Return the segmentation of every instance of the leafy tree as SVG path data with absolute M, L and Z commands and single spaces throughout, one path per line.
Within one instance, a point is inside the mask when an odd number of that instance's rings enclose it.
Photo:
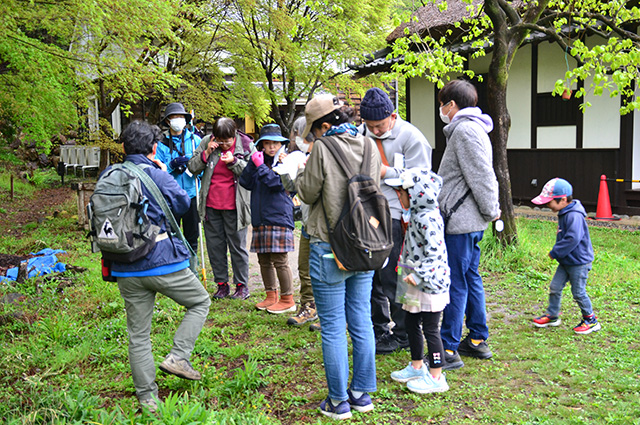
M 389 30 L 389 2 L 382 0 L 346 0 L 324 1 L 290 0 L 228 0 L 227 5 L 227 14 L 221 28 L 221 46 L 226 53 L 223 63 L 235 70 L 231 92 L 234 97 L 246 100 L 246 112 L 254 117 L 258 125 L 272 118 L 287 132 L 295 117 L 296 102 L 301 98 L 311 98 L 317 90 L 330 84 L 340 84 L 341 89 L 349 87 L 361 86 L 363 82 L 354 82 L 341 75 L 341 69 L 346 69 L 346 61 L 360 57 L 383 44 L 384 36 Z M 277 112 L 282 102 L 285 106 L 282 114 Z
M 492 54 L 487 80 L 488 106 L 495 126 L 491 136 L 494 154 L 494 164 L 500 187 L 500 201 L 505 229 L 499 236 L 504 244 L 518 242 L 507 159 L 507 139 L 511 122 L 506 100 L 506 93 L 510 69 L 518 49 L 532 32 L 543 34 L 576 59 L 577 65 L 566 73 L 565 79 L 556 82 L 555 93 L 560 94 L 573 83 L 590 78 L 586 88 L 579 89 L 575 96 L 583 97 L 588 89 L 601 96 L 606 88 L 612 96 L 621 95 L 623 100 L 622 113 L 630 112 L 640 106 L 634 95 L 635 82 L 639 79 L 640 51 L 640 37 L 635 33 L 640 17 L 637 1 L 613 0 L 605 2 L 597 0 L 562 1 L 542 0 L 489 0 L 481 1 L 464 0 L 467 5 L 468 15 L 441 37 L 434 37 L 405 30 L 406 37 L 395 40 L 392 57 L 403 57 L 404 61 L 394 66 L 394 71 L 407 76 L 424 76 L 441 87 L 451 72 L 462 73 L 474 78 L 474 72 L 464 69 L 465 57 L 446 48 L 455 42 L 470 42 L 475 49 L 474 57 Z M 441 10 L 461 1 L 446 0 L 438 3 Z M 586 35 L 598 35 L 588 45 L 584 42 Z

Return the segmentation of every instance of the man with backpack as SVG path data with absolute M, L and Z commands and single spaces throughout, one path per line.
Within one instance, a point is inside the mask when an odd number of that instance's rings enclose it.
M 151 191 L 142 182 L 141 187 L 143 196 L 147 201 L 141 203 L 141 220 L 159 228 L 152 247 L 146 255 L 132 262 L 112 261 L 111 273 L 117 280 L 118 286 L 125 303 L 129 341 L 129 358 L 136 394 L 141 404 L 153 412 L 157 409 L 158 388 L 155 382 L 156 373 L 150 337 L 151 325 L 156 293 L 161 293 L 188 309 L 174 337 L 172 350 L 158 367 L 163 371 L 185 379 L 200 380 L 202 375 L 193 368 L 189 360 L 196 341 L 209 311 L 210 299 L 206 290 L 189 268 L 189 251 L 180 238 L 172 234 L 169 222 L 160 204 Z M 140 121 L 134 121 L 125 128 L 120 137 L 126 156 L 125 160 L 136 165 L 154 181 L 172 213 L 182 216 L 190 205 L 190 197 L 166 171 L 166 166 L 155 157 L 161 133 L 159 128 Z M 107 179 L 114 172 L 115 166 L 105 170 L 100 179 Z M 116 217 L 127 212 L 127 204 L 111 216 Z M 100 232 L 107 227 L 103 224 L 96 232 Z M 137 179 L 136 174 L 131 172 L 130 179 Z M 127 172 L 124 167 L 116 172 Z M 112 217 L 111 222 L 116 223 L 118 219 Z
M 189 209 L 183 214 L 176 217 L 178 224 L 182 223 L 184 235 L 195 253 L 197 251 L 199 232 L 199 220 L 197 208 L 197 189 L 196 181 L 197 177 L 188 170 L 187 164 L 201 141 L 200 137 L 191 132 L 186 126 L 193 120 L 191 114 L 187 113 L 182 103 L 170 103 L 165 109 L 160 123 L 169 127 L 157 148 L 156 158 L 163 162 L 167 166 L 167 170 L 175 179 L 181 188 L 186 191 L 190 199 Z
M 381 177 L 385 179 L 398 178 L 404 168 L 414 168 L 431 169 L 431 147 L 421 132 L 413 125 L 399 117 L 388 95 L 381 88 L 374 87 L 367 91 L 360 104 L 360 115 L 364 123 L 357 129 L 364 135 L 372 138 L 376 143 L 383 163 Z M 393 225 L 393 237 L 394 247 L 385 266 L 374 273 L 371 301 L 372 307 L 372 318 L 376 340 L 376 354 L 388 354 L 402 348 L 409 348 L 409 343 L 405 325 L 406 314 L 401 304 L 396 302 L 397 275 L 396 268 L 404 238 L 402 219 L 403 210 L 396 190 L 382 182 L 381 188 L 389 203 Z M 395 324 L 392 331 L 390 324 L 392 320 Z

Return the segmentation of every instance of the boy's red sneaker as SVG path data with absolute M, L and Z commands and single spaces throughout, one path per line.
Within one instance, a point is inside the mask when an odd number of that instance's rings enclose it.
M 601 324 L 597 320 L 594 314 L 593 316 L 589 317 L 584 317 L 582 321 L 575 327 L 572 329 L 578 334 L 587 334 L 601 330 Z
M 542 328 L 545 328 L 549 326 L 553 326 L 555 327 L 560 325 L 561 321 L 559 317 L 553 317 L 547 314 L 546 314 L 533 319 L 534 325 L 534 326 Z

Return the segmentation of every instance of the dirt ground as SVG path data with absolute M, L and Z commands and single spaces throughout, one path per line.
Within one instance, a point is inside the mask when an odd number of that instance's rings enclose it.
M 39 190 L 32 199 L 17 198 L 3 204 L 3 208 L 8 211 L 0 215 L 0 233 L 20 237 L 26 230 L 25 226 L 30 223 L 39 223 L 49 216 L 57 216 L 63 208 L 67 205 L 69 200 L 77 198 L 76 191 L 67 186 Z M 256 253 L 250 253 L 249 287 L 252 294 L 260 294 L 264 291 L 257 257 Z M 14 255 L 16 253 L 0 254 L 0 274 L 5 274 L 7 268 L 15 267 L 22 261 L 30 257 Z M 295 251 L 289 254 L 289 262 L 293 273 L 295 289 L 299 291 L 298 265 L 298 257 L 299 231 L 295 231 Z M 207 283 L 210 291 L 215 291 L 215 285 L 207 256 L 205 254 L 205 267 L 210 278 Z M 251 228 L 249 228 L 247 240 L 249 246 L 251 239 Z M 67 211 L 71 214 L 77 214 L 77 211 Z

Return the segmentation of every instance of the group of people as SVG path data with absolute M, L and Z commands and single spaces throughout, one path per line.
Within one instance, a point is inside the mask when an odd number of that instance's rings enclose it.
M 201 139 L 185 127 L 191 117 L 178 102 L 167 106 L 161 121 L 169 127 L 162 136 L 157 127 L 136 120 L 120 135 L 128 161 L 149 166 L 143 170 L 157 183 L 175 215 L 182 220 L 188 244 L 197 250 L 198 220 L 203 223 L 208 254 L 217 288 L 214 298 L 249 298 L 247 228 L 252 225 L 251 251 L 257 254 L 266 297 L 255 308 L 277 314 L 295 311 L 292 274 L 287 253 L 294 250 L 293 194 L 301 200 L 302 228 L 299 245 L 300 307 L 287 323 L 298 326 L 320 319 L 312 328 L 321 330 L 322 350 L 329 396 L 320 404 L 321 414 L 338 419 L 350 418 L 352 409 L 363 413 L 375 408 L 369 393 L 376 391 L 376 355 L 409 348 L 411 360 L 407 366 L 392 373 L 390 377 L 418 393 L 442 392 L 449 389 L 443 370 L 463 367 L 461 356 L 491 359 L 483 283 L 478 269 L 480 258 L 479 244 L 488 225 L 500 217 L 497 180 L 493 168 L 491 143 L 487 134 L 493 129 L 492 119 L 477 107 L 477 91 L 469 81 L 455 80 L 442 87 L 438 96 L 447 144 L 437 175 L 431 169 L 431 147 L 418 128 L 399 117 L 388 95 L 378 87 L 368 90 L 359 106 L 363 125 L 354 126 L 356 111 L 331 94 L 317 95 L 306 104 L 304 116 L 296 120 L 288 138 L 275 123 L 263 126 L 256 141 L 239 130 L 231 118 L 220 118 L 213 124 L 213 134 Z M 177 237 L 163 240 L 143 259 L 131 265 L 114 264 L 113 269 L 126 305 L 130 360 L 137 397 L 143 405 L 154 411 L 158 395 L 149 335 L 155 293 L 163 293 L 188 309 L 174 339 L 174 346 L 159 368 L 186 379 L 201 379 L 188 360 L 211 304 L 207 292 L 188 268 L 188 251 Z M 346 161 L 359 167 L 366 152 L 371 152 L 370 177 L 379 184 L 390 206 L 394 245 L 388 261 L 380 270 L 350 271 L 338 267 L 329 235 L 340 214 L 347 195 L 347 178 L 324 142 L 328 137 L 339 144 Z M 548 314 L 535 320 L 537 327 L 558 325 L 559 295 L 556 289 Z M 167 230 L 166 218 L 151 198 L 150 219 Z M 588 297 L 580 304 L 586 317 L 595 320 Z M 231 295 L 226 252 L 230 254 L 235 290 Z M 352 342 L 353 369 L 350 382 L 347 330 Z M 281 171 L 290 165 L 295 153 L 296 172 Z M 558 277 L 552 287 L 561 289 L 567 281 Z M 565 192 L 558 208 L 570 205 Z M 587 274 L 590 265 L 578 270 Z M 464 323 L 469 333 L 462 337 Z M 567 279 L 578 273 L 569 270 Z

